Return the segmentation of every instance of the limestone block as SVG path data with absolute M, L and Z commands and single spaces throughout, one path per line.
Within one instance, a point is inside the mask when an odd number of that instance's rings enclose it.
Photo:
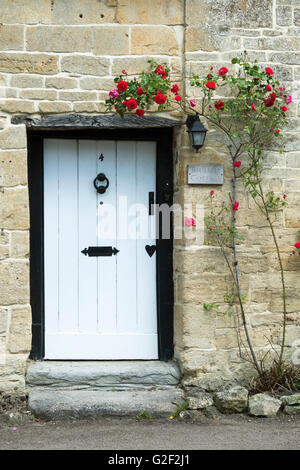
M 80 88 L 81 88 L 85 90 L 103 90 L 107 91 L 111 90 L 114 86 L 112 79 L 101 78 L 93 77 L 82 77 L 80 80 Z
M 39 111 L 45 114 L 53 114 L 66 113 L 71 111 L 72 107 L 71 103 L 59 101 L 43 101 L 45 102 L 40 102 L 38 106 L 39 107 Z
M 245 388 L 240 386 L 236 386 L 224 391 L 217 392 L 214 397 L 216 405 L 219 411 L 223 413 L 239 413 L 243 412 L 247 409 L 248 403 L 248 390 Z
M 186 49 L 188 52 L 197 51 L 203 51 L 212 52 L 218 50 L 222 51 L 227 50 L 231 48 L 231 37 L 221 36 L 214 29 L 208 33 L 208 31 L 204 29 L 199 29 L 199 26 L 189 26 L 186 30 Z
M 73 106 L 74 113 L 75 112 L 81 113 L 83 112 L 92 113 L 96 112 L 97 113 L 103 112 L 105 111 L 105 107 L 104 103 L 97 102 L 93 101 L 85 101 L 81 102 L 75 102 Z
M 0 111 L 6 112 L 9 113 L 33 113 L 35 110 L 34 103 L 29 101 L 25 101 L 19 100 L 15 99 L 17 100 L 0 100 Z
M 26 50 L 30 51 L 53 52 L 90 52 L 92 43 L 91 38 L 91 28 L 87 27 L 48 26 L 50 27 L 42 26 L 34 26 L 26 28 Z
M 26 188 L 20 188 L 16 189 L 4 189 L 0 194 L 0 227 L 11 230 L 17 229 L 21 230 L 29 228 L 29 221 L 28 198 L 28 192 Z
M 24 262 L 5 260 L 0 262 L 0 302 L 2 306 L 17 304 L 24 304 L 29 302 L 29 268 L 28 263 Z
M 291 65 L 300 65 L 300 54 L 298 53 L 289 54 L 288 52 L 273 52 L 268 54 L 269 58 L 268 56 L 270 62 L 286 64 Z
M 117 16 L 117 20 L 119 23 L 134 24 L 138 23 L 151 24 L 166 24 L 170 25 L 183 24 L 183 20 L 184 8 L 182 0 L 172 0 L 171 2 L 167 2 L 164 0 L 143 0 L 142 2 L 139 0 L 118 0 Z
M 42 87 L 43 85 L 43 78 L 38 76 L 28 74 L 24 75 L 18 74 L 17 75 L 13 75 L 11 78 L 11 86 L 17 87 L 20 88 L 33 88 Z
M 89 56 L 83 56 L 77 55 L 75 56 L 66 56 L 62 58 L 61 66 L 62 72 L 71 72 L 77 74 L 90 75 L 94 75 L 99 76 L 108 75 L 109 67 L 109 59 Z M 1 64 L 1 54 L 0 56 L 0 66 Z
M 16 258 L 28 258 L 29 256 L 29 231 L 14 231 L 12 232 L 11 233 L 11 257 Z
M 8 310 L 9 309 L 0 307 L 0 335 L 6 334 L 7 330 L 8 322 Z M 1 363 L 1 358 L 0 360 L 0 365 Z
M 112 74 L 115 75 L 119 75 L 124 68 L 128 75 L 132 75 L 140 73 L 144 71 L 150 71 L 149 67 L 148 60 L 152 58 L 150 54 L 148 57 L 141 57 L 119 58 L 113 59 Z M 161 64 L 166 60 L 161 57 L 156 57 L 156 61 Z
M 97 99 L 97 94 L 96 92 L 86 91 L 62 91 L 60 92 L 59 93 L 59 100 L 66 101 L 96 101 Z
M 0 149 L 19 149 L 26 148 L 27 144 L 26 131 L 25 126 L 22 125 L 18 126 L 14 126 L 6 129 L 0 132 Z
M 22 73 L 26 72 L 31 73 L 50 75 L 58 72 L 58 58 L 53 55 L 42 54 L 22 53 L 0 53 L 0 72 L 17 73 Z
M 8 345 L 7 343 L 8 350 L 12 353 L 25 353 L 30 351 L 31 347 L 31 310 L 30 306 L 20 307 L 12 308 L 11 313 L 10 324 L 8 338 Z
M 45 86 L 48 88 L 64 89 L 68 89 L 77 88 L 77 80 L 73 78 L 65 77 L 46 77 Z
M 4 244 L 9 244 L 10 237 L 9 236 L 9 232 L 4 230 L 5 229 L 1 229 L 0 232 L 0 244 L 6 245 Z
M 117 4 L 116 0 L 111 1 L 111 0 L 102 1 L 96 0 L 61 0 L 53 2 L 52 15 L 52 23 L 55 24 L 71 25 L 76 24 L 90 24 L 113 23 L 115 16 L 115 8 L 111 8 Z
M 300 8 L 295 8 L 294 11 L 294 25 L 296 26 L 300 26 Z
M 201 27 L 206 24 L 210 26 L 218 25 L 221 31 L 229 27 L 256 28 L 265 27 L 272 28 L 272 3 L 268 0 L 253 0 L 245 2 L 244 0 L 187 0 L 186 9 L 186 20 L 187 24 L 195 24 Z
M 132 29 L 131 45 L 132 49 L 132 54 L 156 54 L 177 55 L 179 50 L 177 40 L 175 33 L 171 28 L 165 27 L 159 27 L 155 26 L 151 27 L 143 27 L 137 26 Z
M 5 259 L 9 257 L 9 246 L 7 245 L 0 245 L 0 260 L 1 260 Z
M 204 278 L 198 275 L 182 276 L 178 276 L 177 295 L 177 299 L 179 303 L 191 303 L 195 305 L 202 306 L 204 302 L 208 303 L 212 302 L 217 304 L 223 301 L 224 293 L 227 293 L 227 283 L 224 279 L 224 275 L 211 273 L 211 274 L 205 276 Z
M 0 116 L 0 130 L 4 129 L 6 126 L 7 118 L 3 116 L 4 117 Z
M 26 150 L 14 150 L 10 151 L 0 151 L 0 186 L 10 186 L 23 185 L 27 184 L 27 154 Z
M 106 27 L 98 27 L 93 29 L 93 51 L 95 55 L 120 55 L 129 53 L 129 28 L 121 27 L 113 27 L 110 26 Z
M 262 416 L 269 417 L 276 416 L 281 406 L 281 401 L 266 394 L 261 393 L 251 396 L 249 399 L 249 414 L 255 416 Z
M 0 24 L 0 50 L 19 50 L 23 49 L 24 45 L 24 27 L 20 25 L 6 25 Z M 0 10 L 1 11 L 1 5 Z M 1 18 L 1 12 L 0 16 Z M 2 22 L 2 17 L 1 20 Z
M 11 24 L 19 23 L 32 24 L 40 23 L 49 24 L 51 17 L 51 2 L 48 0 L 40 0 L 37 2 L 32 2 L 32 0 L 14 0 L 13 7 L 11 1 L 12 0 L 1 0 L 0 5 L 0 14 L 1 22 Z
M 55 90 L 34 89 L 33 89 L 27 89 L 23 90 L 20 90 L 19 97 L 22 98 L 29 100 L 53 100 L 57 99 L 57 91 Z
M 277 25 L 282 26 L 288 26 L 292 24 L 292 17 L 293 19 L 292 13 L 292 9 L 291 7 L 286 5 L 286 6 L 277 7 L 276 10 L 276 21 Z M 296 18 L 296 14 L 295 17 L 295 22 L 297 21 Z

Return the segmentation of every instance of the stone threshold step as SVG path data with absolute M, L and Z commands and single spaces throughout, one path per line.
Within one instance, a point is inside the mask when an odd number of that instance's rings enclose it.
M 26 384 L 28 388 L 47 388 L 78 390 L 117 390 L 140 389 L 147 389 L 155 387 L 164 388 L 174 387 L 178 385 L 181 377 L 179 369 L 177 365 L 174 361 L 165 362 L 157 361 L 33 361 L 28 364 L 26 379 Z
M 162 390 L 116 391 L 99 391 L 75 390 L 69 391 L 47 390 L 34 390 L 30 391 L 28 401 L 30 411 L 37 417 L 50 420 L 55 420 L 69 418 L 77 419 L 82 418 L 95 418 L 103 416 L 123 416 L 136 417 L 145 410 L 152 417 L 167 417 L 173 414 L 184 401 L 183 391 L 177 387 L 172 389 Z

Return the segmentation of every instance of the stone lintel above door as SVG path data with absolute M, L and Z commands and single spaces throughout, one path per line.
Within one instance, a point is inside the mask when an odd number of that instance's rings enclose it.
M 181 126 L 184 122 L 177 120 L 163 117 L 151 116 L 143 116 L 142 118 L 134 115 L 129 115 L 122 118 L 119 116 L 114 114 L 100 115 L 91 115 L 70 114 L 66 115 L 61 115 L 43 116 L 39 118 L 33 118 L 26 115 L 16 115 L 11 119 L 12 124 L 24 124 L 29 128 L 33 128 L 38 130 L 47 129 L 79 129 L 77 128 L 88 129 L 100 128 L 107 129 L 114 129 L 118 128 L 122 129 L 126 128 L 131 129 L 138 128 L 142 129 L 149 128 L 161 128 Z

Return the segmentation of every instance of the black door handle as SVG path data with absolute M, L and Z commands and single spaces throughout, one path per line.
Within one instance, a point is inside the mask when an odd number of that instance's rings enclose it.
M 153 208 L 154 202 L 154 192 L 149 192 L 149 215 L 154 215 L 154 206 Z
M 85 256 L 87 255 L 91 257 L 108 256 L 116 255 L 119 251 L 118 249 L 114 248 L 111 246 L 97 246 L 93 247 L 88 247 L 81 251 Z

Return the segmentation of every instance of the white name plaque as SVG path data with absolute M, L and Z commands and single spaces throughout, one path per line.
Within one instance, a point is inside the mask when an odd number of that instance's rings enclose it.
M 188 184 L 211 185 L 219 185 L 223 184 L 224 180 L 224 169 L 223 165 L 188 165 Z

